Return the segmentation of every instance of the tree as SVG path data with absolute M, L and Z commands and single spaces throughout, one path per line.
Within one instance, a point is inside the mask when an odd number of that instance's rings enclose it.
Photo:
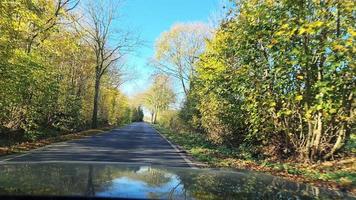
M 118 61 L 136 45 L 138 41 L 134 39 L 129 32 L 125 32 L 117 33 L 114 36 L 113 23 L 116 18 L 116 14 L 119 7 L 118 2 L 114 3 L 113 1 L 90 1 L 90 3 L 86 5 L 86 10 L 88 14 L 88 21 L 85 21 L 81 27 L 85 27 L 87 35 L 87 41 L 92 48 L 95 54 L 95 81 L 93 105 L 92 124 L 92 128 L 97 128 L 98 106 L 100 87 L 102 77 L 108 70 L 111 67 Z
M 211 32 L 207 25 L 202 23 L 189 23 L 185 24 L 176 24 L 168 31 L 163 33 L 159 38 L 156 43 L 155 48 L 155 56 L 152 61 L 152 65 L 153 65 L 161 72 L 169 76 L 171 76 L 179 80 L 185 94 L 188 94 L 192 78 L 195 74 L 195 64 L 198 59 L 200 54 L 204 51 L 206 38 L 210 38 Z
M 40 41 L 36 44 L 38 45 L 42 42 L 47 38 L 49 37 L 49 36 L 48 32 L 56 26 L 62 20 L 63 16 L 67 15 L 69 11 L 73 10 L 79 3 L 81 1 L 77 0 L 58 0 L 53 4 L 48 4 L 48 2 L 44 1 L 39 1 L 39 7 L 37 7 L 37 9 L 47 4 L 50 9 L 49 12 L 44 15 L 40 15 L 40 23 L 33 23 L 30 27 L 31 31 L 27 38 L 28 43 L 26 48 L 26 52 L 29 53 L 31 52 L 33 46 L 36 42 L 36 38 L 40 38 Z M 38 9 L 37 12 L 39 11 Z
M 156 124 L 157 120 L 157 116 L 161 111 L 166 110 L 168 109 L 170 104 L 174 103 L 175 99 L 175 95 L 172 88 L 170 84 L 169 77 L 165 75 L 160 74 L 156 75 L 155 75 L 152 86 L 143 94 L 143 102 L 145 106 L 146 107 L 150 110 L 151 114 L 151 122 Z
M 53 134 L 47 134 L 47 130 L 53 133 L 67 133 L 88 128 L 91 122 L 95 83 L 95 78 L 96 55 L 89 36 L 90 25 L 82 22 L 79 27 L 76 19 L 80 18 L 87 20 L 91 18 L 83 18 L 77 10 L 78 0 L 65 0 L 49 1 L 45 0 L 31 1 L 20 1 L 6 0 L 0 2 L 0 96 L 0 138 L 5 140 L 15 138 L 14 142 L 26 140 L 35 140 L 39 137 L 45 137 Z M 121 64 L 115 61 L 115 65 L 111 64 L 100 77 L 102 91 L 99 97 L 99 115 L 102 125 L 115 125 L 130 122 L 130 107 L 126 96 L 119 92 L 118 86 L 127 80 Z M 114 38 L 117 43 L 128 44 L 123 42 L 124 34 L 118 34 L 119 39 L 112 36 L 106 38 L 105 55 L 112 46 L 107 44 Z M 120 49 L 120 55 L 122 56 L 129 51 L 129 47 Z M 106 60 L 103 65 L 104 67 L 110 61 Z
M 59 96 L 58 92 L 59 88 L 58 80 L 60 73 L 53 67 L 60 64 L 56 58 L 59 52 L 56 47 L 63 44 L 60 40 L 56 40 L 69 32 L 61 23 L 68 20 L 67 16 L 73 13 L 69 13 L 76 5 L 77 1 L 66 0 L 52 1 L 42 1 L 0 1 L 0 26 L 1 32 L 0 41 L 0 71 L 1 75 L 0 88 L 0 93 L 2 97 L 0 101 L 0 108 L 1 112 L 0 121 L 0 129 L 15 131 L 24 131 L 26 136 L 35 138 L 36 130 L 40 127 L 52 126 L 52 119 L 55 114 L 56 106 Z M 63 30 L 62 33 L 57 32 L 58 29 Z
M 246 145 L 253 146 L 256 154 L 261 154 L 268 149 L 273 149 L 273 155 L 282 158 L 292 157 L 311 162 L 331 158 L 342 149 L 349 139 L 355 119 L 354 114 L 354 108 L 355 68 L 353 63 L 355 27 L 351 22 L 354 18 L 352 8 L 356 4 L 352 1 L 309 1 L 297 2 L 288 0 L 279 2 L 271 1 L 250 1 L 244 0 L 238 2 L 232 18 L 222 23 L 213 38 L 207 45 L 207 49 L 200 57 L 195 84 L 193 88 L 197 107 L 199 111 L 199 118 L 203 128 L 210 139 L 217 143 L 224 143 L 235 146 Z
M 133 122 L 142 122 L 144 117 L 144 114 L 142 109 L 141 106 L 136 107 L 138 108 L 133 108 L 132 112 L 132 116 L 131 118 Z

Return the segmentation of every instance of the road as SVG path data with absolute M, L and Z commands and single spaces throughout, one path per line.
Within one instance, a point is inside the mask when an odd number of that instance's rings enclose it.
M 106 133 L 66 142 L 57 143 L 23 154 L 3 159 L 0 158 L 0 161 L 9 162 L 25 162 L 30 161 L 34 162 L 41 161 L 95 161 L 116 162 L 128 164 L 134 164 L 153 165 L 175 167 L 189 167 L 188 160 L 167 142 L 163 137 L 158 134 L 156 130 L 146 123 L 140 122 L 131 124 L 119 129 L 115 129 Z

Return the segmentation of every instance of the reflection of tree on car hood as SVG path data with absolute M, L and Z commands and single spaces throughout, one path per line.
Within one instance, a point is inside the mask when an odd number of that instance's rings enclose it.
M 0 195 L 57 195 L 66 196 L 71 195 L 92 196 L 130 197 L 137 198 L 147 198 L 151 197 L 179 199 L 237 199 L 235 198 L 262 199 L 287 198 L 291 196 L 301 198 L 314 198 L 331 199 L 348 197 L 341 192 L 335 192 L 303 184 L 299 184 L 291 182 L 275 177 L 246 171 L 242 172 L 221 170 L 201 169 L 173 168 L 166 168 L 139 166 L 132 166 L 112 164 L 88 163 L 32 163 L 28 164 L 4 164 L 0 165 Z

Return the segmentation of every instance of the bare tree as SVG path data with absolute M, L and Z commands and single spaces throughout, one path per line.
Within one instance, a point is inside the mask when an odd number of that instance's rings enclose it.
M 205 48 L 206 39 L 210 37 L 211 33 L 209 28 L 206 24 L 200 23 L 188 23 L 186 24 L 176 24 L 168 31 L 163 33 L 157 41 L 155 48 L 155 56 L 151 62 L 159 71 L 164 73 L 179 80 L 183 89 L 184 93 L 187 95 L 189 91 L 191 78 L 195 75 L 195 66 L 196 62 L 201 54 Z
M 135 66 L 129 65 L 127 65 L 125 61 L 120 61 L 122 62 L 116 62 L 114 67 L 110 69 L 109 69 L 108 73 L 110 74 L 109 81 L 110 86 L 117 89 L 126 83 L 129 82 L 136 80 L 138 78 L 136 68 L 135 70 Z
M 87 36 L 86 40 L 92 48 L 95 55 L 95 85 L 93 102 L 94 102 L 92 118 L 92 128 L 96 128 L 97 126 L 98 105 L 101 79 L 104 74 L 107 73 L 109 68 L 113 66 L 135 47 L 139 44 L 139 40 L 135 38 L 133 34 L 128 31 L 122 30 L 114 30 L 113 23 L 116 22 L 120 1 L 90 1 L 85 7 L 85 11 L 88 16 L 81 25 L 86 31 Z

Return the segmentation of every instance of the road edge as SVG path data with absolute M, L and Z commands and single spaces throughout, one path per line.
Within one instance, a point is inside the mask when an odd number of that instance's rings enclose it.
M 6 155 L 0 156 L 0 163 L 6 162 L 9 161 L 11 162 L 12 159 L 19 158 L 30 154 L 36 151 L 42 150 L 47 148 L 51 146 L 51 145 L 58 144 L 62 144 L 70 141 L 74 141 L 81 140 L 86 138 L 93 137 L 95 136 L 104 134 L 116 129 L 120 127 L 114 127 L 109 130 L 98 133 L 94 135 L 89 135 L 74 139 L 63 141 L 51 143 L 47 145 L 43 146 L 33 149 L 26 151 L 23 152 Z M 124 127 L 128 125 L 123 126 Z
M 146 123 L 155 130 L 163 139 L 169 143 L 171 147 L 175 149 L 178 153 L 191 168 L 196 169 L 200 168 L 202 165 L 198 163 L 192 159 L 189 158 L 187 153 L 183 153 L 182 150 L 183 149 L 185 151 L 183 148 L 179 148 L 179 146 L 174 144 L 165 136 L 162 133 L 149 123 Z

